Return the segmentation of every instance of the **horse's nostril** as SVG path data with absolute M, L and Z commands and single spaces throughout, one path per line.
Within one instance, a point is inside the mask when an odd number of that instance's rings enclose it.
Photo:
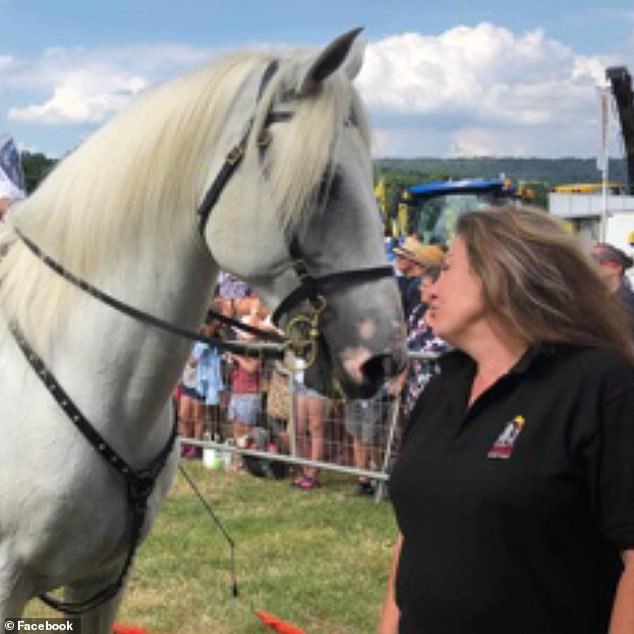
M 398 371 L 397 363 L 391 355 L 384 354 L 372 357 L 363 364 L 361 369 L 364 377 L 367 382 L 373 385 L 378 385 L 384 382 L 386 378 L 394 376 Z

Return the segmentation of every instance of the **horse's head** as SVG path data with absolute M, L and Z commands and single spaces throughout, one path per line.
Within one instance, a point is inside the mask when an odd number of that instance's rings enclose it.
M 319 53 L 296 53 L 271 65 L 268 59 L 236 102 L 250 105 L 250 128 L 243 111 L 233 129 L 234 143 L 240 140 L 248 129 L 244 157 L 223 187 L 203 231 L 210 251 L 220 266 L 249 281 L 271 309 L 282 309 L 281 324 L 288 326 L 298 312 L 312 312 L 325 301 L 317 326 L 326 348 L 318 358 L 318 366 L 329 372 L 333 367 L 345 391 L 352 396 L 368 396 L 403 368 L 405 362 L 403 317 L 396 284 L 388 269 L 383 246 L 383 229 L 373 192 L 368 130 L 363 110 L 351 82 L 361 66 L 363 51 L 355 42 L 358 30 L 339 37 Z M 310 306 L 302 292 L 296 290 L 301 284 L 299 271 L 293 264 L 299 257 L 308 276 L 318 280 L 312 296 L 323 295 Z M 297 301 L 284 301 L 294 290 Z

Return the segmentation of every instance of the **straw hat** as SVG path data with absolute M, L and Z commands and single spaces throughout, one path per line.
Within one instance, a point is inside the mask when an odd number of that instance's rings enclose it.
M 412 236 L 407 236 L 404 241 L 403 244 L 394 248 L 393 252 L 398 256 L 425 267 L 432 266 L 440 266 L 444 259 L 444 251 L 439 245 L 425 245 Z

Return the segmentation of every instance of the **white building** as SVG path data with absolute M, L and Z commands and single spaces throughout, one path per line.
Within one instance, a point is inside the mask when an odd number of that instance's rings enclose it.
M 604 205 L 604 199 L 601 193 L 566 193 L 550 192 L 548 199 L 548 207 L 550 213 L 570 222 L 578 233 L 584 245 L 589 248 L 595 243 L 601 241 L 601 223 Z M 630 256 L 634 257 L 634 196 L 622 195 L 607 195 L 607 216 L 605 241 L 621 249 Z M 629 270 L 628 274 L 634 281 L 634 270 Z

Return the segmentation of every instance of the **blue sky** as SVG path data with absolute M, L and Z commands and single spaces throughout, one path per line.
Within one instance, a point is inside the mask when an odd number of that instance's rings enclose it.
M 357 84 L 371 115 L 375 156 L 594 156 L 599 143 L 597 85 L 602 82 L 606 65 L 626 65 L 634 74 L 634 4 L 620 0 L 559 2 L 471 1 L 359 0 L 320 3 L 297 0 L 178 0 L 111 0 L 107 2 L 0 0 L 3 32 L 0 42 L 0 133 L 10 132 L 23 148 L 61 156 L 129 103 L 140 91 L 230 50 L 251 47 L 322 46 L 339 33 L 357 25 L 365 27 L 366 59 Z M 621 155 L 616 123 L 611 132 L 611 154 Z

